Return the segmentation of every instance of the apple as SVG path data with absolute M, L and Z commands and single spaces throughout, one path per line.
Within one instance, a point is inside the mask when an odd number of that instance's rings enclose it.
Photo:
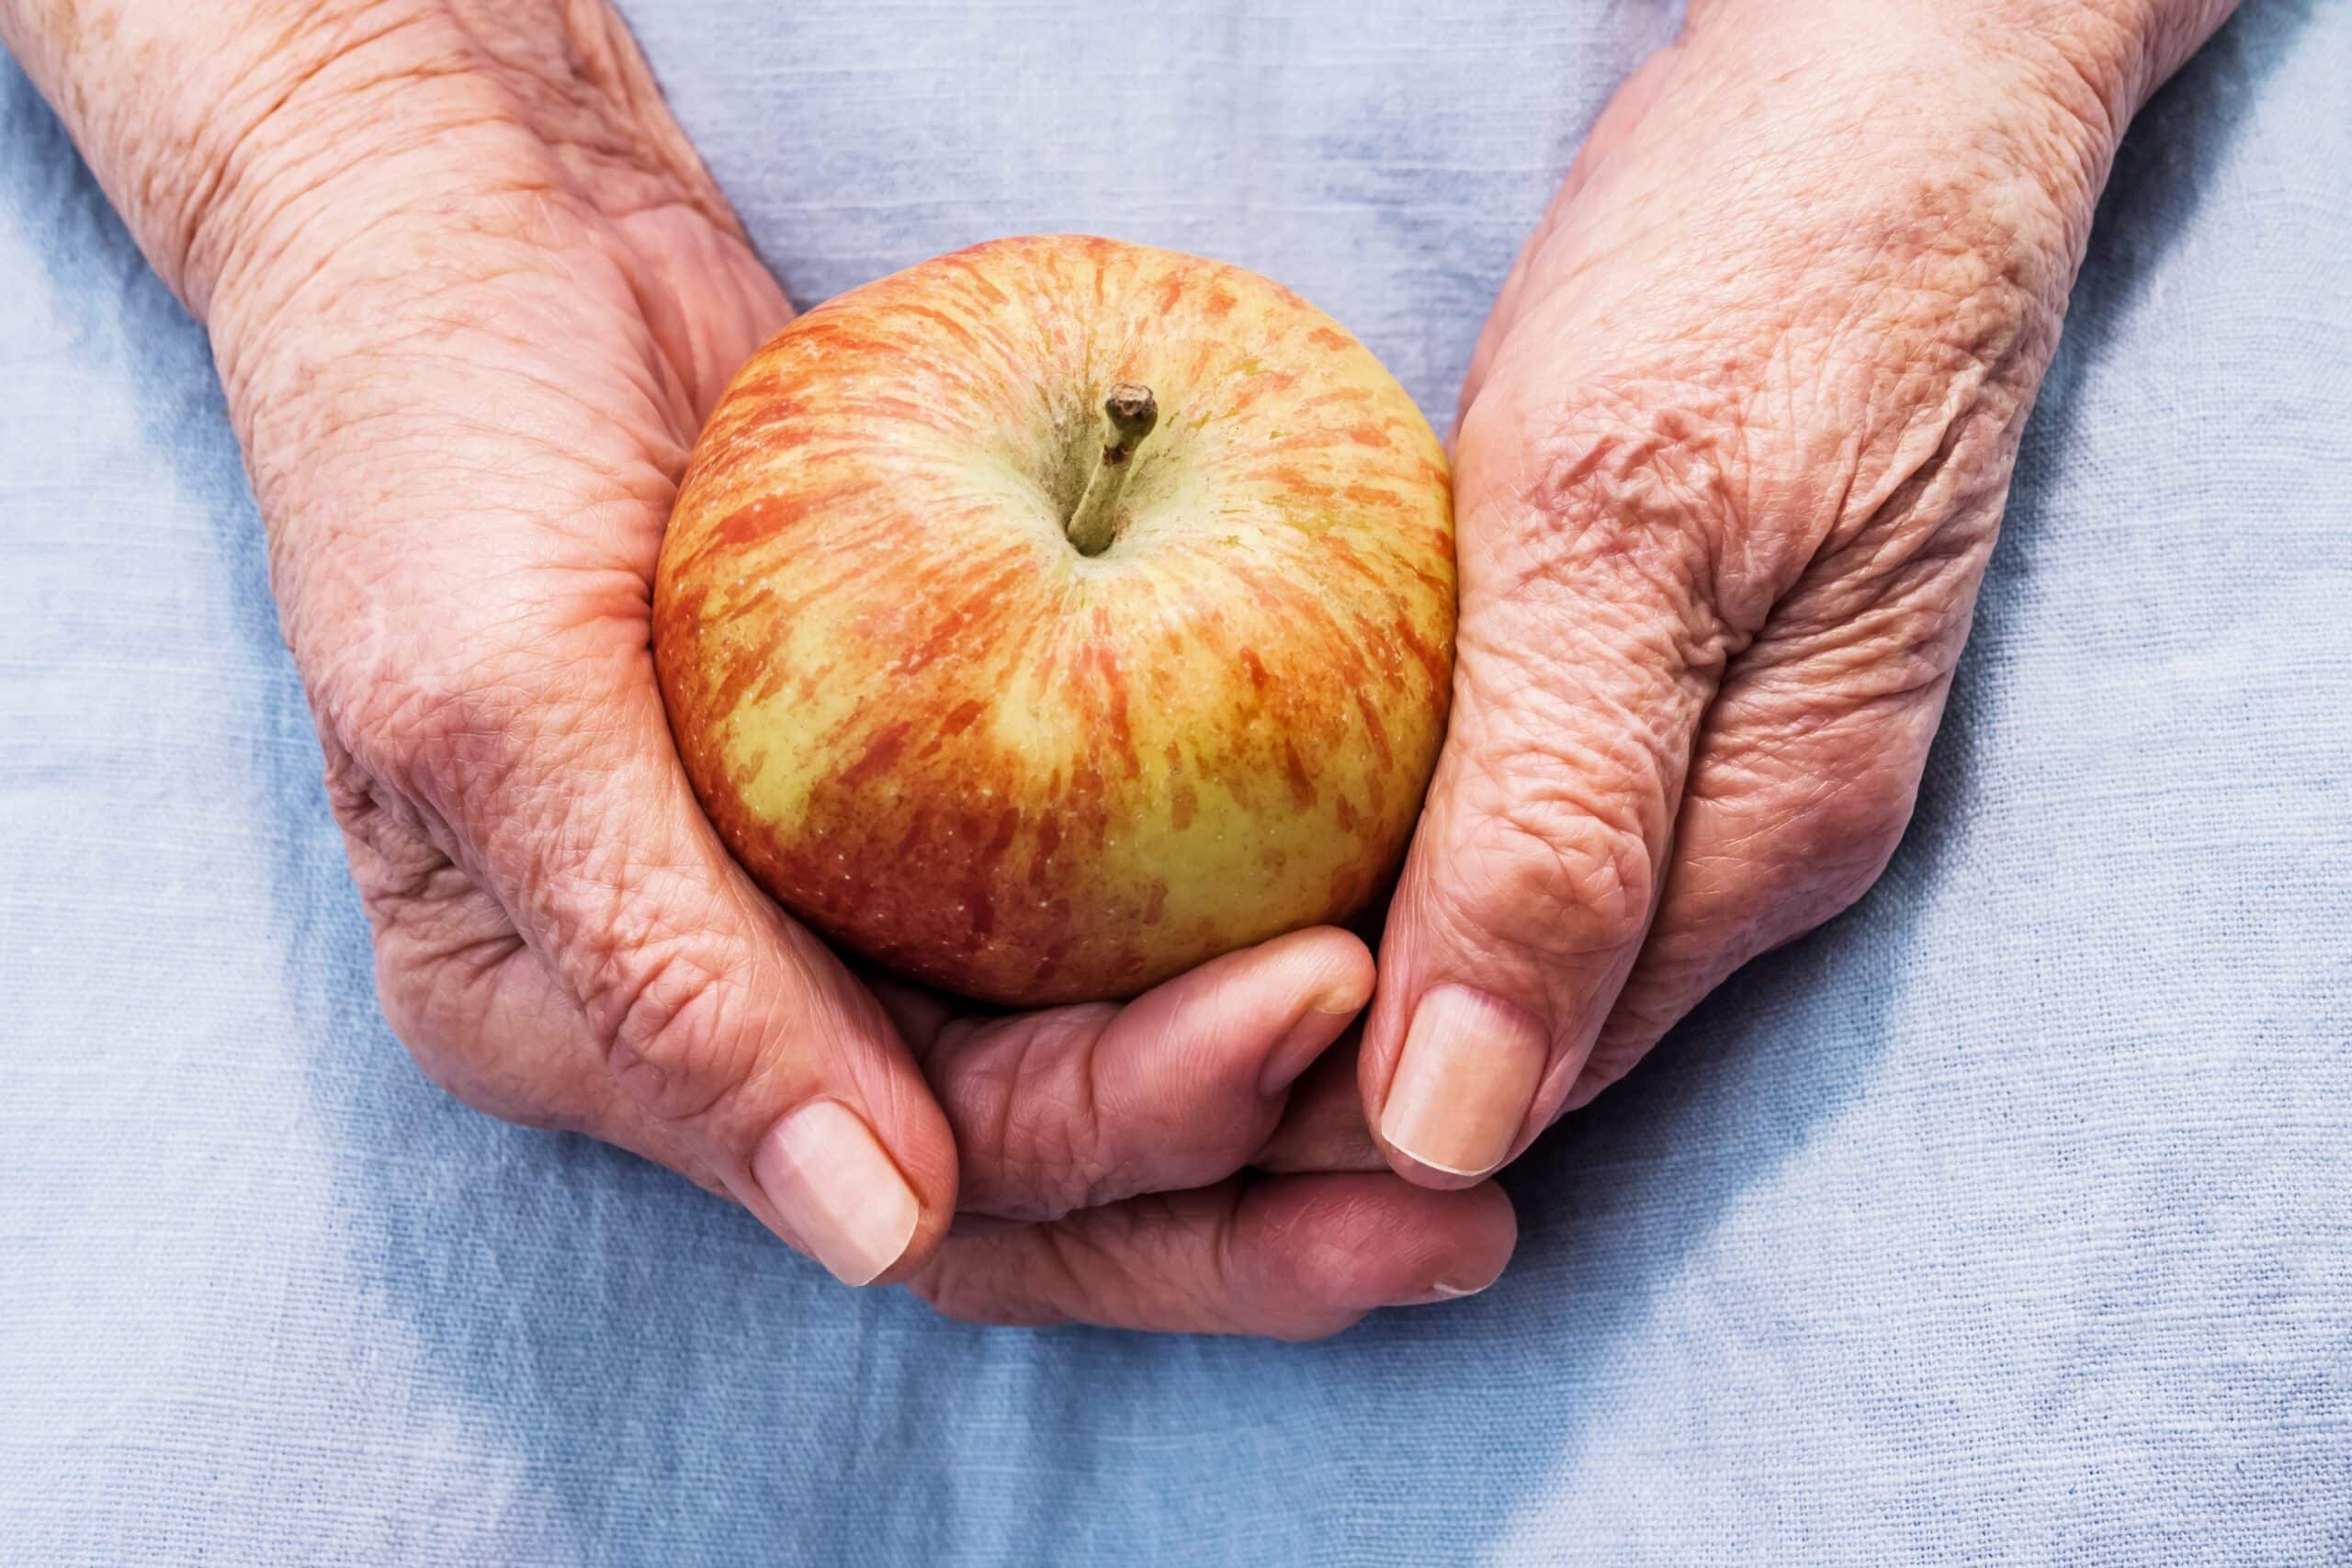
M 855 288 L 796 319 L 755 354 L 726 391 L 695 446 L 659 558 L 652 648 L 674 736 L 698 797 L 734 853 L 779 902 L 834 942 L 926 983 L 978 999 L 1023 1006 L 1126 996 L 1226 951 L 1350 913 L 1394 874 L 1432 769 L 1446 717 L 1456 601 L 1450 486 L 1443 449 L 1407 392 L 1359 341 L 1295 293 L 1237 266 L 1094 237 L 1048 235 L 981 243 Z

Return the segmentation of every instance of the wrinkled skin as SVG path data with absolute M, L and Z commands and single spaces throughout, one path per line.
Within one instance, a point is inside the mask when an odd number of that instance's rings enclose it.
M 1464 385 L 1454 449 L 1462 602 L 1453 723 L 1383 940 L 1381 992 L 1367 1022 L 1361 1089 L 1396 1168 L 1440 1187 L 1475 1179 L 1617 1079 L 1734 968 L 1851 905 L 1880 874 L 1905 826 L 1999 520 L 2020 430 L 2051 354 L 2113 144 L 2131 111 L 2218 23 L 2226 6 L 1757 6 L 1696 4 L 1680 41 L 1645 65 L 1606 110 L 1500 295 Z
M 2130 113 L 2221 19 L 2219 0 L 1694 3 L 1685 35 L 1611 106 L 1506 288 L 1472 367 L 1454 455 L 1462 598 L 1453 723 L 1386 931 L 1360 1058 L 1334 1053 L 1281 1093 L 1374 983 L 1366 952 L 1337 931 L 1299 933 L 1213 964 L 1129 1004 L 980 1022 L 896 988 L 866 989 L 747 885 L 695 810 L 662 727 L 644 648 L 647 578 L 684 445 L 722 377 L 785 313 L 608 16 L 593 4 L 260 3 L 232 17 L 159 0 L 0 0 L 0 31 L 66 118 L 146 252 L 210 327 L 270 536 L 274 574 L 377 937 L 386 1010 L 430 1072 L 477 1105 L 520 1120 L 581 1128 L 675 1166 L 786 1230 L 746 1175 L 752 1145 L 784 1107 L 822 1091 L 867 1117 L 922 1201 L 899 1280 L 961 1315 L 1317 1334 L 1387 1302 L 1491 1280 L 1512 1244 L 1509 1206 L 1476 1178 L 1618 1076 L 1724 974 L 1854 899 L 1880 870 L 1905 820 L 2105 166 Z M 1412 1130 L 1451 1141 L 1441 1170 L 1390 1138 L 1409 1025 L 1432 996 L 1452 1015 Z M 1011 1228 L 947 1237 L 962 1197 Z M 1384 1157 L 1423 1191 L 1361 1168 Z
M 269 537 L 273 584 L 326 753 L 328 790 L 372 929 L 384 1011 L 427 1073 L 470 1104 L 517 1122 L 580 1130 L 667 1164 L 806 1244 L 763 1190 L 753 1159 L 766 1131 L 814 1100 L 845 1104 L 871 1128 L 920 1202 L 913 1239 L 886 1274 L 959 1317 L 1316 1337 L 1374 1309 L 1484 1287 L 1510 1255 L 1514 1223 L 1499 1192 L 1423 1192 L 1385 1171 L 1360 1135 L 1338 1140 L 1343 1161 L 1269 1150 L 1291 1083 L 1347 1025 L 1374 984 L 1363 944 L 1332 929 L 1293 933 L 1174 979 L 1129 1004 L 973 1020 L 899 986 L 868 987 L 750 884 L 695 804 L 668 732 L 647 644 L 654 558 L 689 444 L 729 373 L 789 313 L 610 14 L 593 5 L 259 6 L 252 37 L 175 7 L 128 0 L 61 17 L 6 10 L 7 39 L 61 104 L 151 256 L 209 325 Z M 123 64 L 165 57 L 187 64 L 186 102 L 164 80 L 125 81 Z M 213 49 L 141 47 L 195 25 Z M 1292 1173 L 1241 1176 L 1256 1156 Z

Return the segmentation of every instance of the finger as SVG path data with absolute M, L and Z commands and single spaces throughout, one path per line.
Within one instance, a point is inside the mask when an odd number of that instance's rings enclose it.
M 1298 1341 L 1337 1333 L 1377 1307 L 1443 1301 L 1483 1290 L 1501 1272 L 1516 1242 L 1516 1222 L 1508 1199 L 1493 1185 L 1439 1193 L 1415 1188 L 1385 1174 L 1282 1177 L 1132 1201 L 1079 1213 L 1055 1223 L 989 1235 L 952 1237 L 910 1285 L 944 1314 L 971 1321 L 1033 1325 L 1073 1321 L 1156 1331 L 1258 1335 Z
M 1913 573 L 1903 590 L 1860 613 L 1838 607 L 1834 630 L 1765 637 L 1739 658 L 1709 710 L 1695 750 L 1656 919 L 1634 968 L 1566 1100 L 1574 1110 L 1616 1081 L 1709 992 L 1749 959 L 1807 932 L 1851 905 L 1878 879 L 1907 826 L 1973 604 L 1974 564 L 1958 560 L 1945 570 L 1970 579 L 1955 586 L 1939 570 Z M 1784 619 L 1803 619 L 1800 599 L 1784 607 Z
M 1292 1089 L 1280 1123 L 1250 1161 L 1251 1168 L 1269 1173 L 1378 1171 L 1387 1169 L 1387 1162 L 1366 1121 L 1358 1079 L 1358 1049 L 1356 1041 L 1344 1039 L 1318 1059 Z
M 946 1231 L 956 1191 L 953 1139 L 916 1066 L 879 1006 L 821 946 L 767 901 L 729 858 L 686 786 L 640 646 L 616 670 L 571 663 L 554 690 L 547 677 L 520 672 L 503 685 L 478 680 L 431 705 L 417 787 L 456 831 L 468 871 L 499 897 L 524 942 L 572 998 L 611 1080 L 740 1202 L 849 1283 L 894 1278 L 917 1263 Z
M 1490 395 L 1465 422 L 1460 468 L 1463 604 L 1452 725 L 1383 939 L 1381 988 L 1367 1021 L 1360 1073 L 1368 1114 L 1396 1170 L 1433 1184 L 1475 1180 L 1515 1155 L 1556 1114 L 1645 934 L 1696 728 L 1734 631 L 1713 615 L 1707 468 L 1614 405 L 1568 411 L 1530 399 L 1506 406 Z
M 1375 977 L 1370 953 L 1359 940 L 1333 928 L 1298 931 L 1215 960 L 1124 1005 L 1077 1006 L 986 1021 L 938 1021 L 926 1037 L 921 1005 L 886 987 L 916 1042 L 956 1137 L 962 1162 L 962 1206 L 970 1213 L 1038 1221 L 1141 1193 L 1205 1186 L 1238 1170 L 1277 1123 L 1289 1087 L 1351 1022 L 1371 995 Z

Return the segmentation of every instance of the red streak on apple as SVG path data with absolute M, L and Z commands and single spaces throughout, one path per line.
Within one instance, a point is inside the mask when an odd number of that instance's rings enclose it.
M 653 649 L 675 737 L 698 796 L 736 855 L 781 903 L 837 943 L 952 992 L 1019 1006 L 1128 995 L 1224 951 L 1350 912 L 1392 874 L 1410 832 L 1445 724 L 1455 610 L 1453 528 L 1443 452 L 1410 399 L 1361 344 L 1295 294 L 1238 267 L 1100 239 L 1065 236 L 1002 240 L 941 258 L 847 293 L 797 319 L 744 366 L 697 443 L 660 558 Z M 1124 382 L 1152 389 L 1159 423 L 1129 458 L 1110 546 L 1082 556 L 1064 531 L 1102 446 L 1105 391 Z

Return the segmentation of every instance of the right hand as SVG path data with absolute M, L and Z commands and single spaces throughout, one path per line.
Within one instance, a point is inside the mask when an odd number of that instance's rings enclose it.
M 1431 1194 L 1374 1173 L 1228 1180 L 1280 1121 L 1287 1089 L 1371 992 L 1370 955 L 1340 931 L 1303 932 L 1213 964 L 1135 1002 L 977 1023 L 892 986 L 887 1004 L 747 879 L 703 817 L 674 752 L 649 659 L 650 581 L 668 509 L 693 436 L 729 374 L 790 311 L 665 109 L 627 33 L 601 6 L 403 0 L 401 24 L 338 36 L 317 6 L 220 23 L 204 62 L 247 54 L 234 89 L 198 83 L 206 105 L 265 107 L 239 136 L 202 121 L 218 164 L 173 170 L 204 201 L 175 228 L 153 209 L 155 134 L 112 136 L 174 96 L 137 64 L 188 52 L 109 45 L 6 22 L 160 266 L 208 323 L 269 537 L 273 588 L 327 757 L 328 791 L 371 922 L 384 1010 L 427 1072 L 468 1102 L 514 1121 L 579 1130 L 655 1159 L 733 1199 L 849 1282 L 907 1281 L 959 1315 L 1308 1335 L 1339 1328 L 1372 1306 L 1491 1280 L 1510 1249 L 1510 1210 L 1496 1190 Z M 110 32 L 154 36 L 198 24 L 150 0 L 122 0 Z M 1024 1224 L 948 1241 L 960 1178 L 965 1204 Z M 93 52 L 115 66 L 60 92 L 59 78 Z

